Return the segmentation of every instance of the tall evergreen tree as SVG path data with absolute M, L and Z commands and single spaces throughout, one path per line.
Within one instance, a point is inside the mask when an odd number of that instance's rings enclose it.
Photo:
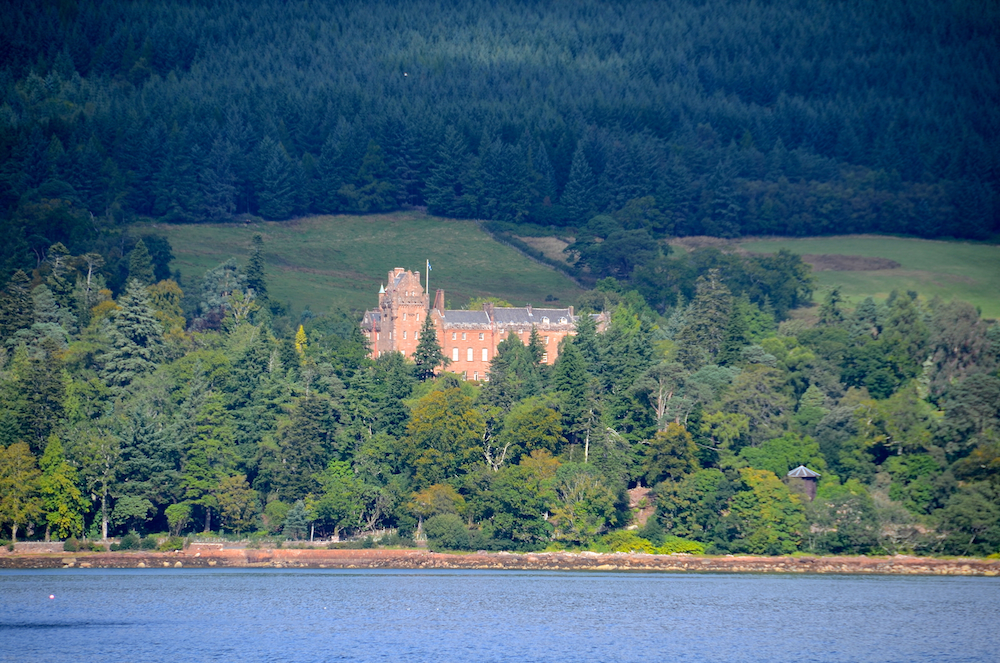
M 34 318 L 34 306 L 30 288 L 30 280 L 22 270 L 17 270 L 7 284 L 0 299 L 0 340 L 6 341 L 12 337 L 15 332 L 30 326 Z
M 678 358 L 688 369 L 695 369 L 707 363 L 714 363 L 724 341 L 727 326 L 724 321 L 729 321 L 732 311 L 732 296 L 728 288 L 721 282 L 718 270 L 713 268 L 705 275 L 698 278 L 696 288 L 696 295 L 689 308 L 685 326 L 678 335 Z
M 296 207 L 296 186 L 295 168 L 283 145 L 268 136 L 264 138 L 258 148 L 258 158 L 261 177 L 260 185 L 257 192 L 259 201 L 259 212 L 265 218 L 271 220 L 283 220 L 291 217 Z
M 130 280 L 123 295 L 118 300 L 118 308 L 114 313 L 107 328 L 112 347 L 103 357 L 103 377 L 109 386 L 123 388 L 139 377 L 150 372 L 155 368 L 162 345 L 162 328 L 156 319 L 144 287 L 138 281 Z
M 454 217 L 468 217 L 474 215 L 479 206 L 478 194 L 473 179 L 473 162 L 464 138 L 454 127 L 448 126 L 436 160 L 437 164 L 432 170 L 427 184 L 426 199 L 430 213 Z
M 433 378 L 437 367 L 447 368 L 450 363 L 449 359 L 443 354 L 441 345 L 437 338 L 436 329 L 432 316 L 428 310 L 422 325 L 417 347 L 413 355 L 413 359 L 416 366 L 415 373 L 417 379 L 423 381 Z
M 236 208 L 236 197 L 237 193 L 236 178 L 232 168 L 232 154 L 235 150 L 228 141 L 220 137 L 214 140 L 203 167 L 198 172 L 201 208 L 200 216 L 208 221 L 215 222 L 223 222 L 231 219 Z
M 152 285 L 155 281 L 153 266 L 151 257 L 144 241 L 140 238 L 129 255 L 129 279 L 137 281 L 140 285 L 147 286 Z
M 597 182 L 586 155 L 583 145 L 582 140 L 574 154 L 568 180 L 561 199 L 562 204 L 570 212 L 577 223 L 583 225 L 596 211 L 597 203 L 595 196 Z
M 31 358 L 21 381 L 20 390 L 24 397 L 21 415 L 21 429 L 34 453 L 41 453 L 50 434 L 59 426 L 63 419 L 66 394 L 60 348 L 54 340 L 46 337 L 41 340 L 36 354 Z
M 245 271 L 245 284 L 247 288 L 253 291 L 255 299 L 264 308 L 268 298 L 268 293 L 265 272 L 265 262 L 263 252 L 263 237 L 258 233 L 253 236 L 251 253 Z

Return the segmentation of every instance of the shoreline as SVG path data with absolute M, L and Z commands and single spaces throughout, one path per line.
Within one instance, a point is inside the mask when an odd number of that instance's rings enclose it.
M 120 552 L 8 553 L 0 555 L 0 569 L 99 568 L 261 568 L 489 570 L 618 571 L 844 574 L 931 575 L 997 577 L 1000 573 L 1000 560 L 976 558 L 940 559 L 899 555 L 891 557 L 846 557 L 798 556 L 794 557 L 661 555 L 622 553 L 509 553 L 503 552 L 463 554 L 435 553 L 417 549 L 393 550 L 366 549 L 344 550 L 280 548 L 272 549 L 223 548 L 221 544 L 193 544 L 183 551 L 169 552 L 136 551 Z

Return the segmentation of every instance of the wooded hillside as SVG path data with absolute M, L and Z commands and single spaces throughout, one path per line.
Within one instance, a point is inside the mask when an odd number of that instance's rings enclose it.
M 433 214 L 559 226 L 582 226 L 596 213 L 612 214 L 624 230 L 660 235 L 814 234 L 875 231 L 926 236 L 987 237 L 998 229 L 996 135 L 1000 135 L 998 11 L 993 3 L 916 1 L 883 3 L 726 0 L 715 2 L 436 3 L 422 2 L 217 2 L 61 0 L 0 5 L 0 204 L 8 265 L 26 267 L 31 254 L 58 240 L 74 251 L 100 228 L 141 215 L 181 222 L 216 221 L 247 213 L 278 220 L 310 212 L 371 212 L 425 204 Z

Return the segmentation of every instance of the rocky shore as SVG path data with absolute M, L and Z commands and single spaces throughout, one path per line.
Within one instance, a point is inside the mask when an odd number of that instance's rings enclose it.
M 401 569 L 451 569 L 602 571 L 712 572 L 733 573 L 808 573 L 1000 576 L 1000 560 L 969 558 L 940 559 L 897 555 L 892 557 L 819 557 L 807 556 L 785 557 L 663 555 L 612 553 L 492 553 L 454 554 L 434 553 L 423 550 L 391 550 L 265 549 L 225 548 L 220 544 L 193 544 L 183 551 L 163 553 L 140 551 L 84 553 L 0 553 L 0 569 L 76 568 L 207 568 L 211 567 L 256 568 Z

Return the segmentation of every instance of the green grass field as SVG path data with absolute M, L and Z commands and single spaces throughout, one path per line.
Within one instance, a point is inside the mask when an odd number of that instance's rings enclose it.
M 1000 246 L 996 245 L 875 236 L 840 236 L 824 238 L 752 240 L 738 243 L 741 248 L 754 252 L 775 252 L 783 248 L 799 254 L 830 254 L 891 259 L 901 264 L 898 268 L 867 271 L 815 271 L 818 302 L 831 287 L 839 287 L 848 301 L 857 302 L 869 295 L 883 299 L 894 289 L 903 292 L 912 290 L 927 298 L 938 296 L 946 300 L 959 299 L 980 307 L 984 318 L 1000 318 Z
M 473 222 L 438 218 L 413 211 L 382 215 L 356 216 L 314 216 L 281 223 L 180 225 L 143 224 L 132 227 L 136 235 L 152 233 L 164 236 L 170 241 L 175 257 L 170 269 L 181 271 L 185 287 L 197 287 L 203 273 L 233 256 L 245 266 L 254 233 L 259 233 L 264 237 L 269 293 L 277 302 L 291 302 L 296 313 L 307 307 L 318 314 L 336 307 L 358 311 L 375 306 L 380 285 L 394 266 L 420 271 L 422 283 L 426 258 L 431 261 L 430 288 L 444 288 L 449 307 L 461 308 L 474 296 L 499 296 L 515 304 L 545 305 L 547 296 L 557 298 L 548 305 L 563 306 L 573 304 L 582 290 L 564 275 L 494 241 Z

